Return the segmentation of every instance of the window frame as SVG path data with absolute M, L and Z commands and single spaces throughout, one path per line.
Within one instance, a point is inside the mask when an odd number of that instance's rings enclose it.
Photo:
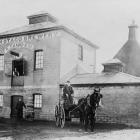
M 3 94 L 0 94 L 0 108 L 3 107 L 4 104 L 4 95 Z M 2 100 L 2 103 L 1 103 Z M 3 99 L 1 100 L 1 99 Z M 2 98 L 1 98 L 2 97 Z
M 3 63 L 3 64 L 0 63 L 0 67 L 0 71 L 4 71 L 5 67 L 4 69 L 4 59 L 4 54 L 0 54 L 0 57 L 1 57 L 2 55 L 3 59 L 0 58 L 0 61 L 1 62 Z M 3 60 L 3 62 L 1 61 L 2 60 Z M 1 68 L 2 68 L 2 69 L 1 70 Z
M 37 52 L 43 52 L 43 50 L 41 49 L 37 49 L 39 50 L 35 50 L 34 53 L 34 70 L 39 70 L 43 69 L 43 65 L 43 64 L 42 64 L 42 67 L 37 68 L 36 66 L 37 64 L 36 65 L 37 59 Z M 44 57 L 43 55 L 42 63 L 43 63 L 45 62 L 44 61 Z
M 83 61 L 83 45 L 79 45 L 78 48 L 78 59 L 82 61 Z
M 41 109 L 42 107 L 42 98 L 42 94 L 38 93 L 34 93 L 33 96 L 33 107 L 36 109 Z M 41 98 L 39 98 L 41 101 L 39 101 L 38 105 L 39 103 L 39 106 L 36 106 L 37 103 L 34 101 L 36 101 L 36 97 L 34 96 L 39 96 L 37 95 L 41 96 Z

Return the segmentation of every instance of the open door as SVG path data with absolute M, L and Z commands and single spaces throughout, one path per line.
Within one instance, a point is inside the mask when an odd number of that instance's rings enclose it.
M 27 68 L 26 61 L 22 58 L 18 59 L 16 59 L 12 61 L 12 75 L 11 82 L 11 86 L 24 86 L 24 76 L 27 75 Z
M 19 99 L 21 99 L 23 102 L 23 96 L 19 95 L 15 95 L 11 96 L 11 118 L 15 118 L 17 113 L 16 110 L 16 106 Z

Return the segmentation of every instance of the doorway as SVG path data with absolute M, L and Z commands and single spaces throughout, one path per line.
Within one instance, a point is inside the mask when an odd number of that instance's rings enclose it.
M 15 118 L 16 116 L 16 106 L 19 99 L 21 99 L 23 102 L 23 96 L 19 95 L 14 95 L 12 96 L 11 97 L 11 118 Z

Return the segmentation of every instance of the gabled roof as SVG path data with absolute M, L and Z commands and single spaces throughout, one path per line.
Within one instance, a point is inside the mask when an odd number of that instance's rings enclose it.
M 60 83 L 64 83 L 70 79 L 71 78 L 78 74 L 83 73 L 87 73 L 87 71 L 86 71 L 78 64 L 76 64 L 70 71 L 63 76 L 61 77 L 60 82 Z
M 98 73 L 92 74 L 94 73 L 90 74 L 89 73 L 87 74 L 79 74 L 75 76 L 70 79 L 68 80 L 70 80 L 72 84 L 128 84 L 139 83 L 140 85 L 140 78 L 124 73 L 120 72 L 116 73 L 102 73 L 96 74 Z

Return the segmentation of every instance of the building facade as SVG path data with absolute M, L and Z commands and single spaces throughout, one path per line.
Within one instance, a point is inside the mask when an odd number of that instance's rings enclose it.
M 88 74 L 90 73 L 84 74 L 77 74 L 76 76 L 72 77 L 69 79 L 71 82 L 74 88 L 75 94 L 75 100 L 76 102 L 81 98 L 88 95 L 93 93 L 95 87 L 99 87 L 101 90 L 101 94 L 103 94 L 102 102 L 103 106 L 103 107 L 98 108 L 96 113 L 97 117 L 97 122 L 102 123 L 102 122 L 107 123 L 116 123 L 125 124 L 138 127 L 140 126 L 140 78 L 126 73 L 123 73 L 123 64 L 120 60 L 116 59 L 113 59 L 108 61 L 103 64 L 104 68 L 103 72 L 101 73 L 94 73 Z
M 28 106 L 32 105 L 33 107 L 35 119 L 54 119 L 54 109 L 59 100 L 59 86 L 60 80 L 73 75 L 78 73 L 82 73 L 87 72 L 91 73 L 95 72 L 96 58 L 96 50 L 98 47 L 79 35 L 64 26 L 58 24 L 57 19 L 47 13 L 40 13 L 28 16 L 29 24 L 25 26 L 1 33 L 0 36 L 0 117 L 6 117 L 8 118 L 13 117 L 17 114 L 15 109 L 18 99 L 21 98 L 25 103 Z

